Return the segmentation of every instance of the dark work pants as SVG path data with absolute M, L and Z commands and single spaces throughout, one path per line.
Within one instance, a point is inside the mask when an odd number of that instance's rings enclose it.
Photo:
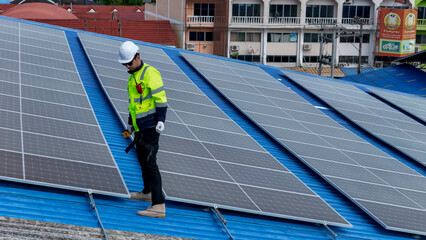
M 160 134 L 156 132 L 155 128 L 148 128 L 135 133 L 141 135 L 141 140 L 136 145 L 138 160 L 140 164 L 142 171 L 142 175 L 144 186 L 143 193 L 152 193 L 152 205 L 160 204 L 164 203 L 164 197 L 162 193 L 162 184 L 160 172 L 158 166 L 156 162 L 157 158 L 156 157 L 159 147 L 159 140 Z

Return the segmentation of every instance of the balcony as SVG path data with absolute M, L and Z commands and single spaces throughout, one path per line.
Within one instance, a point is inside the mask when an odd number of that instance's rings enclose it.
M 262 24 L 263 22 L 263 17 L 257 17 L 233 16 L 232 19 L 232 23 L 245 24 Z
M 269 24 L 300 24 L 300 17 L 269 17 Z
M 337 23 L 337 18 L 325 18 L 311 17 L 307 17 L 305 21 L 306 21 L 306 24 L 313 25 L 333 25 Z
M 214 21 L 214 16 L 188 16 L 187 22 L 190 23 L 213 23 Z
M 417 22 L 417 30 L 426 30 L 426 19 L 418 19 Z
M 342 24 L 357 25 L 359 24 L 353 19 L 355 18 L 342 18 Z M 373 24 L 373 20 L 369 18 L 359 18 L 360 20 L 361 21 L 365 23 L 365 25 L 371 25 Z

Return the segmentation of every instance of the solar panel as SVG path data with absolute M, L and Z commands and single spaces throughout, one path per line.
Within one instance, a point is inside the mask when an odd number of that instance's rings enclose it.
M 216 206 L 220 208 L 297 220 L 341 226 L 351 226 L 348 222 L 274 158 L 235 123 L 210 100 L 203 93 L 180 69 L 163 50 L 147 46 L 140 46 L 143 61 L 156 67 L 161 73 L 168 98 L 168 108 L 166 128 L 160 139 L 160 149 L 158 153 L 158 162 L 163 180 L 163 189 L 167 199 L 208 206 Z M 126 126 L 128 114 L 127 106 L 128 98 L 126 91 L 128 75 L 125 68 L 117 62 L 117 53 L 120 42 L 84 34 L 79 34 L 80 40 L 102 85 L 121 121 Z
M 413 95 L 401 94 L 393 93 L 391 92 L 374 89 L 367 89 L 369 90 L 377 96 L 395 105 L 413 115 L 426 122 L 426 101 L 424 98 Z
M 342 135 L 332 141 L 330 137 L 320 136 L 339 151 L 340 156 L 327 152 L 328 159 L 325 154 L 322 158 L 334 161 L 329 163 L 320 165 L 318 161 L 311 161 L 315 156 L 311 153 L 303 153 L 309 155 L 308 159 L 315 169 L 319 172 L 330 182 L 348 196 L 371 216 L 387 229 L 425 235 L 426 226 L 424 222 L 426 218 L 425 204 L 424 200 L 426 196 L 426 178 L 394 159 L 360 139 L 355 144 L 344 139 Z M 340 110 L 339 101 L 327 101 L 333 99 L 337 97 L 350 99 L 360 95 L 357 90 L 349 91 L 344 84 L 318 79 L 289 72 L 282 73 L 309 91 L 319 96 L 330 105 Z M 338 168 L 336 159 L 355 166 L 348 167 L 345 164 L 345 171 Z M 367 99 L 371 106 L 382 107 L 381 103 Z M 380 121 L 381 116 L 377 113 L 377 117 Z M 301 148 L 297 150 L 301 152 L 305 149 Z M 357 107 L 356 103 L 350 106 Z M 326 95 L 321 94 L 328 91 Z M 409 220 L 405 216 L 410 216 Z
M 419 233 L 424 233 L 425 227 L 419 228 L 419 222 L 423 220 L 426 213 L 420 205 L 422 201 L 414 202 L 419 199 L 410 198 L 400 191 L 419 192 L 418 186 L 419 182 L 425 183 L 426 178 L 373 146 L 337 123 L 294 92 L 259 68 L 255 66 L 201 56 L 193 54 L 181 53 L 186 60 L 218 90 L 244 114 L 317 173 L 384 226 L 389 229 Z M 381 209 L 363 203 L 375 203 L 388 208 L 408 209 L 417 211 L 419 217 L 407 220 L 405 215 L 396 215 L 390 210 L 384 218 Z M 416 183 L 405 182 L 405 184 L 389 181 L 386 173 L 397 173 L 404 176 L 416 179 Z M 396 226 L 389 222 L 390 216 L 401 221 L 404 225 Z M 216 78 L 215 71 L 220 75 L 229 75 L 225 80 Z M 392 196 L 389 200 L 384 196 Z
M 90 189 L 95 193 L 113 196 L 128 197 L 129 193 L 105 140 L 79 76 L 64 32 L 0 19 L 0 25 L 6 34 L 0 34 L 0 137 L 0 161 L 2 165 L 0 172 L 0 179 L 86 192 Z
M 426 130 L 425 126 L 380 101 L 354 86 L 347 84 L 317 79 L 313 77 L 307 77 L 301 78 L 292 73 L 284 73 L 296 82 L 320 98 L 356 124 L 385 142 L 393 146 L 400 151 L 426 167 Z

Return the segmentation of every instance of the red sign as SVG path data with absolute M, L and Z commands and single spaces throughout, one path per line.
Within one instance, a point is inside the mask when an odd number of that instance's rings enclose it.
M 400 57 L 414 53 L 414 48 L 416 36 L 417 11 L 414 9 L 399 9 L 379 8 L 378 23 L 379 30 L 376 42 L 376 54 L 380 55 Z

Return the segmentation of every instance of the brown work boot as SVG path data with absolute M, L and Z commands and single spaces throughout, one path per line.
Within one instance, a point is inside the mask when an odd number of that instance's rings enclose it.
M 133 200 L 148 202 L 152 202 L 152 200 L 151 193 L 146 193 L 146 194 L 141 191 L 142 192 L 132 192 L 130 193 L 131 197 L 130 199 Z
M 158 204 L 148 207 L 146 210 L 142 211 L 138 211 L 137 214 L 142 216 L 160 218 L 165 218 L 166 212 L 165 205 L 164 203 L 162 204 Z

